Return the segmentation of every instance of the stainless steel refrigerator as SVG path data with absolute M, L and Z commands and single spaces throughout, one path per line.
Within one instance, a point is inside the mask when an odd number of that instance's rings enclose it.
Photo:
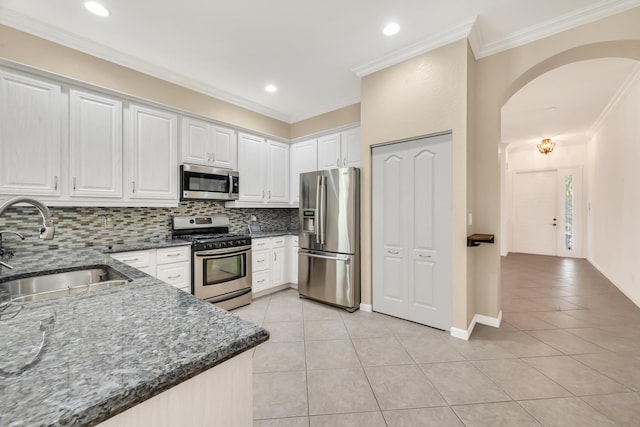
M 300 223 L 298 268 L 298 289 L 301 296 L 338 306 L 352 312 L 359 308 L 360 302 L 360 172 L 358 168 L 341 168 L 329 170 L 311 172 L 300 174 L 299 219 Z

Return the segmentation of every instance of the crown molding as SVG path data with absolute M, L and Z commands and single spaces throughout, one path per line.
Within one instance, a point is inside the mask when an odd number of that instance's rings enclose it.
M 363 77 L 380 70 L 402 62 L 419 55 L 436 49 L 469 36 L 477 17 L 474 17 L 437 35 L 420 40 L 394 52 L 364 64 L 355 67 L 350 70 L 359 77 Z
M 291 123 L 290 117 L 287 115 L 254 102 L 206 84 L 202 82 L 174 72 L 164 67 L 141 60 L 133 56 L 124 54 L 104 45 L 78 37 L 66 31 L 55 28 L 48 24 L 11 11 L 4 11 L 0 16 L 0 23 L 16 29 L 96 57 L 175 84 L 252 111 L 287 123 Z
M 360 95 L 342 99 L 340 102 L 333 104 L 327 105 L 304 114 L 290 116 L 290 123 L 295 123 L 337 110 L 346 107 L 356 104 L 360 102 Z
M 612 112 L 625 97 L 632 86 L 640 81 L 640 65 L 637 65 L 631 73 L 619 88 L 609 101 L 591 127 L 586 133 L 589 140 L 598 132 Z
M 584 25 L 627 10 L 640 6 L 640 0 L 604 0 L 597 3 L 548 20 L 544 22 L 513 33 L 498 41 L 489 43 L 483 43 L 480 39 L 479 49 L 474 51 L 477 59 L 485 57 L 523 45 L 579 26 Z

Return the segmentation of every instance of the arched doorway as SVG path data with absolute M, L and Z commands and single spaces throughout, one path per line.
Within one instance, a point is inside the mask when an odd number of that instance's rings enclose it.
M 594 130 L 604 119 L 617 98 L 624 95 L 625 87 L 637 72 L 640 62 L 625 58 L 600 58 L 570 63 L 551 70 L 529 82 L 511 97 L 502 108 L 501 123 L 501 256 L 511 252 L 582 258 L 586 257 L 588 194 L 587 180 L 588 144 Z M 556 144 L 552 152 L 543 155 L 536 147 L 545 138 L 550 138 Z

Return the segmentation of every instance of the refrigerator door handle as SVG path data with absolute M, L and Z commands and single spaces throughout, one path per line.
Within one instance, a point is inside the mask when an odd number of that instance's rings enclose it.
M 326 177 L 324 174 L 321 178 L 321 185 L 320 190 L 321 188 L 320 199 L 320 205 L 321 209 L 318 214 L 319 216 L 320 244 L 324 245 L 326 236 L 325 232 L 326 204 Z
M 315 239 L 317 244 L 320 244 L 320 203 L 321 199 L 320 198 L 321 186 L 322 176 L 317 176 L 316 189 L 316 222 Z
M 343 261 L 349 262 L 350 258 L 349 256 L 340 255 L 330 256 L 307 252 L 300 250 L 299 250 L 298 254 L 303 256 L 307 256 L 312 258 L 316 258 L 332 260 Z

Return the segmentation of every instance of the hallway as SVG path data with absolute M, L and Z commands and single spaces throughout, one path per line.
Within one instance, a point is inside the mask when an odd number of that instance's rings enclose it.
M 469 342 L 453 338 L 447 333 L 376 313 L 357 312 L 352 314 L 299 298 L 295 290 L 287 290 L 255 300 L 253 304 L 234 311 L 240 316 L 263 326 L 271 332 L 271 339 L 254 350 L 254 426 L 381 426 L 640 426 L 640 314 L 640 310 L 623 295 L 585 260 L 518 254 L 502 257 L 502 295 L 503 323 L 500 329 L 477 325 Z

